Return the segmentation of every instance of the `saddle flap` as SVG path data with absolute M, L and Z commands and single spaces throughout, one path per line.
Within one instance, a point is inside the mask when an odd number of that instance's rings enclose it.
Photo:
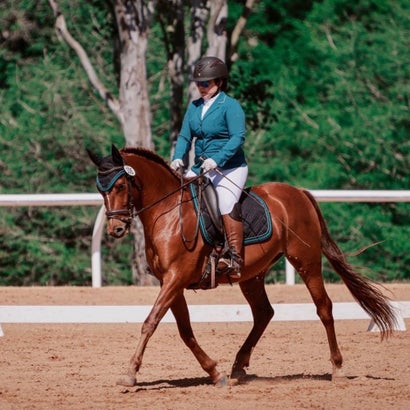
M 223 225 L 219 207 L 218 196 L 215 188 L 211 182 L 208 178 L 203 178 L 205 179 L 203 187 L 204 201 L 206 206 L 209 213 L 209 216 L 216 228 L 219 232 L 223 233 Z

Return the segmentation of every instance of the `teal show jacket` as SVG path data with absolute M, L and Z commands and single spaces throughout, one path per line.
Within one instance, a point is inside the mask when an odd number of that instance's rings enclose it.
M 245 115 L 238 101 L 230 97 L 225 92 L 221 92 L 201 120 L 201 115 L 204 103 L 203 98 L 198 99 L 189 104 L 177 141 L 174 154 L 172 159 L 182 159 L 190 149 L 194 137 L 196 137 L 195 146 L 195 163 L 192 168 L 195 173 L 199 174 L 202 161 L 201 159 L 212 158 L 220 168 L 225 169 L 237 168 L 246 165 L 246 161 L 243 149 L 245 137 Z

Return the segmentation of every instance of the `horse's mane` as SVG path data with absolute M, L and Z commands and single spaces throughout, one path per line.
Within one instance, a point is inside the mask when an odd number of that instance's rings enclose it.
M 160 165 L 164 167 L 173 174 L 179 178 L 179 174 L 173 170 L 165 160 L 160 156 L 151 150 L 145 148 L 139 147 L 126 147 L 128 148 L 124 148 L 120 151 L 126 154 L 132 154 L 136 155 L 141 156 Z

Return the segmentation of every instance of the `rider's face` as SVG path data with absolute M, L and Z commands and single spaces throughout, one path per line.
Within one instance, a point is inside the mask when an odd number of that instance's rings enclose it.
M 208 80 L 206 81 L 197 81 L 196 84 L 200 93 L 201 97 L 205 99 L 210 99 L 218 90 L 218 86 L 215 81 L 216 80 Z

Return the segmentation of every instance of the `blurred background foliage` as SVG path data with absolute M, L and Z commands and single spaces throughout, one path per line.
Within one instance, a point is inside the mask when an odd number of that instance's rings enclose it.
M 241 101 L 247 116 L 247 135 L 246 150 L 250 167 L 249 185 L 276 180 L 311 189 L 410 189 L 410 101 L 410 3 L 406 0 L 324 0 L 320 1 L 268 0 L 256 2 L 240 41 L 239 58 L 231 67 L 229 93 Z M 0 151 L 0 194 L 95 192 L 95 169 L 88 159 L 85 147 L 97 147 L 101 154 L 107 155 L 111 142 L 123 147 L 124 139 L 115 118 L 93 90 L 75 55 L 64 43 L 59 42 L 54 30 L 54 19 L 47 1 L 2 0 L 0 15 Z M 98 209 L 92 207 L 20 208 L 4 208 L 0 209 L 0 285 L 89 285 L 91 281 L 90 252 L 91 234 Z M 378 281 L 410 280 L 410 204 L 322 203 L 321 207 L 328 222 L 330 231 L 343 250 L 348 253 L 373 243 L 379 243 L 351 259 L 351 263 L 366 267 L 365 273 Z M 96 0 L 84 2 L 59 1 L 71 33 L 85 48 L 103 83 L 115 94 L 116 80 L 113 59 L 113 27 L 110 12 Z M 167 77 L 165 52 L 158 25 L 153 24 L 147 57 L 152 111 L 152 127 L 156 151 L 165 158 L 170 156 L 169 124 L 169 85 Z M 131 284 L 131 236 L 115 241 L 104 235 L 102 251 L 105 284 Z M 229 1 L 228 30 L 232 29 L 243 8 L 243 1 Z M 284 265 L 282 260 L 269 275 L 268 282 L 283 281 Z M 324 262 L 325 276 L 329 282 L 338 279 Z

